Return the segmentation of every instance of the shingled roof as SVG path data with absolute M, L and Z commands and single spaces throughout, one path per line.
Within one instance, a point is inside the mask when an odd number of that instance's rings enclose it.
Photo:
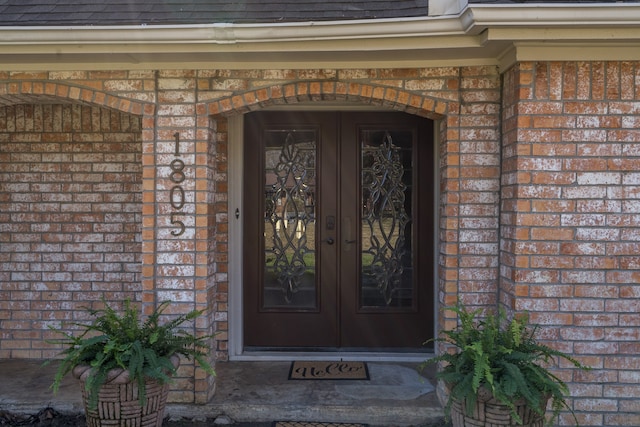
M 369 0 L 365 1 L 353 0 L 291 0 L 0 0 L 0 26 L 61 26 L 120 25 L 164 25 L 227 23 L 263 23 L 286 22 L 326 21 L 396 18 L 428 16 L 428 0 Z M 557 1 L 505 0 L 469 0 L 470 4 L 560 3 Z M 609 0 L 622 3 L 638 2 L 636 0 Z M 594 3 L 594 0 L 582 0 L 581 3 Z
M 0 26 L 120 25 L 196 24 L 215 23 L 251 23 L 369 19 L 426 16 L 428 0 L 371 0 L 365 1 L 319 0 L 0 0 Z

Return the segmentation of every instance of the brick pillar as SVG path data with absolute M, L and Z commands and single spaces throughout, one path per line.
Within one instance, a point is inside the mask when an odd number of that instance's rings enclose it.
M 208 263 L 210 234 L 209 219 L 209 183 L 211 175 L 208 171 L 211 160 L 208 150 L 208 130 L 206 124 L 198 123 L 196 108 L 196 72 L 189 70 L 159 71 L 156 80 L 156 114 L 146 116 L 143 135 L 144 141 L 143 182 L 144 191 L 144 264 L 145 278 L 143 282 L 144 302 L 153 306 L 170 299 L 172 303 L 166 313 L 181 314 L 195 309 L 207 311 L 205 315 L 198 319 L 192 330 L 194 334 L 211 334 L 211 313 L 208 309 L 208 284 L 209 274 Z M 210 398 L 213 388 L 213 380 L 191 362 L 183 361 L 170 395 L 170 401 L 188 403 L 206 403 Z
M 501 247 L 501 301 L 510 309 L 530 312 L 531 321 L 542 326 L 539 337 L 554 347 L 571 354 L 595 370 L 582 373 L 563 363 L 555 368 L 555 373 L 569 384 L 572 397 L 570 404 L 577 413 L 579 424 L 586 426 L 619 425 L 640 425 L 638 401 L 640 393 L 635 372 L 640 364 L 640 326 L 637 313 L 640 306 L 639 270 L 640 234 L 639 230 L 640 147 L 640 113 L 639 64 L 631 62 L 559 62 L 521 63 L 505 73 L 503 109 L 503 151 Z M 574 425 L 572 417 L 568 415 L 561 420 L 561 425 Z

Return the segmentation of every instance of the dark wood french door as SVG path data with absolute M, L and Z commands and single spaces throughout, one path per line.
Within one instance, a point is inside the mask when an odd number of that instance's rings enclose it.
M 418 350 L 433 333 L 433 206 L 433 130 L 431 121 L 404 113 L 378 112 L 258 112 L 248 114 L 245 120 L 243 249 L 244 342 L 246 348 L 384 350 Z

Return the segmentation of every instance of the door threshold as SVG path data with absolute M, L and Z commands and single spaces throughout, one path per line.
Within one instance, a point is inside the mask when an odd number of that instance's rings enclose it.
M 232 355 L 228 356 L 230 361 L 280 361 L 285 362 L 299 360 L 345 361 L 384 362 L 404 362 L 408 363 L 421 362 L 434 356 L 433 352 L 415 353 L 381 352 L 310 352 L 300 351 L 296 352 L 266 351 L 245 351 L 240 354 Z

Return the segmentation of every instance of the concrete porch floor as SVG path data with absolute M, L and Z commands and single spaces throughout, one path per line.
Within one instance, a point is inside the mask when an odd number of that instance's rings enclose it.
M 443 410 L 433 390 L 434 381 L 430 372 L 419 374 L 416 369 L 417 364 L 384 362 L 368 363 L 371 380 L 367 381 L 341 380 L 288 380 L 290 362 L 243 362 L 217 362 L 217 385 L 215 397 L 207 405 L 168 404 L 165 414 L 173 420 L 185 419 L 198 421 L 213 420 L 234 422 L 303 421 L 356 423 L 365 423 L 371 426 L 424 426 L 436 424 L 443 418 Z M 23 360 L 0 360 L 0 409 L 18 414 L 34 414 L 46 407 L 51 407 L 62 414 L 77 414 L 83 412 L 79 388 L 74 379 L 68 376 L 55 396 L 49 387 L 54 377 L 55 366 L 42 366 L 41 361 Z

